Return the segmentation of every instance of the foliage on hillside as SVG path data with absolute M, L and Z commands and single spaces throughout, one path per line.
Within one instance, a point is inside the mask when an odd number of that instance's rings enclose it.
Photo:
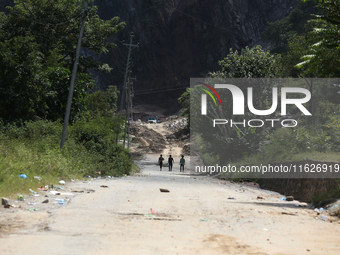
M 6 122 L 20 119 L 29 120 L 40 118 L 52 120 L 62 119 L 65 112 L 71 73 L 73 65 L 80 27 L 80 19 L 83 13 L 83 6 L 80 1 L 74 0 L 37 1 L 29 0 L 17 0 L 14 7 L 7 7 L 8 15 L 0 12 L 0 66 L 1 70 L 0 77 L 1 88 L 0 93 L 1 100 L 0 105 L 1 117 Z M 117 17 L 105 21 L 99 18 L 96 5 L 85 10 L 87 15 L 84 36 L 82 42 L 82 47 L 96 54 L 106 53 L 116 45 L 105 40 L 114 35 L 124 27 L 124 23 L 119 23 L 119 18 Z M 91 68 L 104 71 L 110 71 L 110 67 L 106 64 L 95 61 L 92 56 L 80 56 L 77 78 L 74 92 L 71 116 L 71 121 L 82 118 L 86 110 L 85 100 L 89 90 L 96 86 L 89 72 Z

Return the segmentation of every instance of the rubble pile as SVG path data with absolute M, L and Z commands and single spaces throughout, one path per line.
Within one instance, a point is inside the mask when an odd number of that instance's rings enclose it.
M 150 129 L 143 125 L 133 124 L 130 128 L 130 133 L 132 136 L 132 143 L 138 143 L 140 144 L 138 148 L 139 152 L 150 153 L 158 153 L 162 152 L 165 147 L 166 141 L 165 141 L 163 136 L 155 131 L 151 129 Z
M 166 119 L 167 123 L 166 122 L 163 126 L 169 130 L 173 132 L 177 132 L 178 131 L 186 128 L 187 126 L 187 118 L 185 117 L 171 116 Z

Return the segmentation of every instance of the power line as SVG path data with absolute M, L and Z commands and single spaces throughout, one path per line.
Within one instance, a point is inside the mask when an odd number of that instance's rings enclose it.
M 158 90 L 150 89 L 152 90 L 142 91 L 138 91 L 134 92 L 134 95 L 138 96 L 139 95 L 149 94 L 152 93 L 156 93 L 169 91 L 180 90 L 187 88 L 187 86 L 183 86 L 179 87 L 175 87 L 167 88 L 163 88 Z M 188 84 L 190 84 L 189 82 Z

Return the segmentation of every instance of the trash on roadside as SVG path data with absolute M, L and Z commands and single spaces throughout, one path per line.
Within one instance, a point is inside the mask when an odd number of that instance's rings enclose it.
M 38 211 L 40 209 L 34 208 L 30 209 L 27 210 L 29 211 Z
M 3 208 L 10 208 L 12 206 L 8 204 L 3 206 L 5 207 Z
M 18 200 L 20 201 L 24 201 L 24 199 L 23 195 L 18 195 Z
M 45 187 L 41 186 L 41 187 L 36 189 L 43 191 L 47 191 L 48 190 L 48 186 L 47 189 L 45 185 Z
M 101 185 L 100 187 L 104 188 L 108 188 L 108 186 L 106 185 Z
M 234 197 L 230 197 L 227 199 L 234 200 L 236 199 Z
M 34 176 L 34 179 L 38 179 L 39 181 L 42 180 L 42 177 Z
M 286 201 L 286 198 L 282 198 L 279 200 Z
M 24 179 L 27 179 L 27 176 L 24 174 L 21 174 L 18 176 Z
M 199 220 L 201 221 L 209 221 L 209 219 L 203 219 L 205 218 L 201 219 Z
M 267 214 L 267 212 L 265 211 L 258 211 L 258 213 L 262 213 Z
M 158 214 L 151 208 L 150 208 L 151 214 Z
M 51 194 L 56 195 L 61 195 L 70 196 L 74 196 L 74 194 L 69 192 L 63 192 L 63 193 L 56 191 L 50 191 Z
M 155 217 L 155 215 L 146 214 L 143 216 L 148 217 Z
M 297 215 L 297 214 L 289 212 L 281 212 L 281 214 L 288 215 L 298 216 Z
M 63 205 L 61 206 L 65 206 L 67 204 L 68 200 L 66 199 L 56 199 L 58 204 Z
M 338 204 L 336 204 L 334 205 L 327 209 L 329 209 L 330 210 L 335 208 L 338 207 Z
M 86 191 L 88 192 L 86 193 L 92 193 L 96 191 L 92 189 L 90 189 Z
M 320 209 L 316 208 L 313 210 L 318 213 L 320 213 L 324 211 L 324 208 L 318 208 Z
M 268 231 L 268 229 L 264 228 L 263 231 Z
M 62 189 L 62 188 L 58 186 L 57 189 L 63 190 Z
M 8 198 L 2 197 L 2 205 L 8 205 L 9 203 L 9 199 Z
M 29 189 L 29 192 L 30 190 L 33 194 L 37 194 L 37 192 L 32 190 L 33 189 Z
M 161 188 L 160 189 L 159 188 L 160 192 L 171 192 L 167 189 Z
M 39 203 L 28 202 L 29 205 L 35 205 Z
M 320 217 L 321 220 L 326 221 L 327 221 L 328 218 L 326 217 L 328 216 L 322 215 Z
M 294 199 L 294 197 L 292 196 L 286 196 L 286 201 L 293 201 Z
M 64 185 L 67 183 L 63 180 L 61 180 L 60 179 L 59 184 Z
M 264 200 L 264 198 L 260 196 L 257 196 L 257 200 L 258 199 Z

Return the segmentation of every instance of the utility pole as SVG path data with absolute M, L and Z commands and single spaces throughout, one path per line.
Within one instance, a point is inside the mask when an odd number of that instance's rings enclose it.
M 120 109 L 119 113 L 121 117 L 121 115 L 124 103 L 127 84 L 129 68 L 130 66 L 130 59 L 132 47 L 139 47 L 138 45 L 134 45 L 132 44 L 132 40 L 134 36 L 133 32 L 131 32 L 130 37 L 130 43 L 128 44 L 124 43 L 123 45 L 128 46 L 129 52 L 128 50 L 128 55 L 126 67 L 124 78 L 123 92 L 122 95 Z M 116 136 L 116 142 L 118 145 L 118 141 L 119 131 Z M 125 134 L 124 136 L 124 148 L 125 146 Z
M 129 120 L 129 114 L 130 96 L 130 85 L 131 75 L 131 71 L 129 71 L 129 74 L 127 82 L 126 95 L 126 105 L 125 109 L 126 109 L 125 115 L 127 120 L 127 126 L 125 127 L 124 134 L 123 146 L 125 149 L 126 134 L 128 134 L 129 130 L 130 121 Z M 128 140 L 129 138 L 129 134 L 127 138 Z
M 80 53 L 81 43 L 84 31 L 85 26 L 85 22 L 87 15 L 88 0 L 84 0 L 84 8 L 81 22 L 81 26 L 77 45 L 76 52 L 75 60 L 74 62 L 72 74 L 70 85 L 68 98 L 65 116 L 64 119 L 64 123 L 61 140 L 60 147 L 60 149 L 63 149 L 66 137 L 69 118 L 71 107 L 74 89 L 74 85 L 76 77 L 78 66 L 79 57 Z
M 130 80 L 129 86 L 130 84 L 129 89 L 129 106 L 128 104 L 130 116 L 129 115 L 127 116 L 132 119 L 131 120 L 133 120 L 132 105 L 133 91 L 133 81 L 131 80 L 136 80 L 136 78 L 130 78 L 131 82 Z M 128 126 L 127 133 L 128 145 L 128 149 L 130 145 L 129 140 L 130 121 L 130 119 L 129 118 L 128 121 Z

